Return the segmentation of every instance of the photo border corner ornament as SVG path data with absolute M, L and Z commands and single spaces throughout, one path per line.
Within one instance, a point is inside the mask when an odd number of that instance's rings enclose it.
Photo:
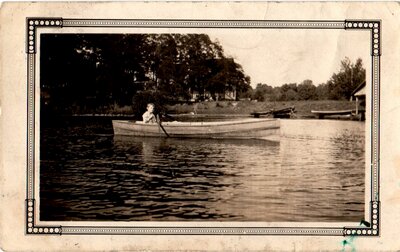
M 121 20 L 107 19 L 65 19 L 58 17 L 27 17 L 26 25 L 27 79 L 27 168 L 26 209 L 26 234 L 30 235 L 97 234 L 117 234 L 186 235 L 206 234 L 211 235 L 300 235 L 329 236 L 380 236 L 380 220 L 379 177 L 379 143 L 380 75 L 381 39 L 381 20 L 346 20 L 342 21 L 322 20 L 317 21 L 313 20 L 217 20 L 143 20 L 125 19 Z M 63 29 L 62 27 L 109 28 L 203 28 L 244 29 L 248 28 L 267 29 L 336 29 L 370 31 L 371 35 L 371 55 L 372 59 L 371 74 L 371 152 L 371 194 L 369 222 L 363 220 L 358 227 L 334 227 L 330 228 L 322 227 L 196 227 L 144 227 L 122 226 L 85 226 L 37 225 L 35 219 L 36 208 L 35 193 L 36 188 L 34 183 L 35 173 L 35 90 L 37 39 L 37 30 L 43 28 Z

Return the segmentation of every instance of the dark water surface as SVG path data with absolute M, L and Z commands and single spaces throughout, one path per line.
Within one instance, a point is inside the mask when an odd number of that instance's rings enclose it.
M 281 120 L 282 135 L 280 143 L 257 140 L 215 140 L 114 137 L 110 119 L 70 119 L 64 120 L 51 120 L 41 124 L 40 143 L 40 219 L 44 221 L 61 221 L 68 220 L 91 221 L 95 220 L 108 221 L 255 221 L 359 221 L 364 218 L 365 164 L 365 136 L 364 123 L 345 121 L 323 120 Z

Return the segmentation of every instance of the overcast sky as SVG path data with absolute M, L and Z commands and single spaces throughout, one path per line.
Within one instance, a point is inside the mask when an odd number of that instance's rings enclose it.
M 340 61 L 347 56 L 354 63 L 358 57 L 362 59 L 368 75 L 370 66 L 370 33 L 366 31 L 324 30 L 286 30 L 258 29 L 228 30 L 218 29 L 207 32 L 213 41 L 218 40 L 223 47 L 226 55 L 231 56 L 242 66 L 246 74 L 250 76 L 252 86 L 255 87 L 257 83 L 263 83 L 274 86 L 279 86 L 285 83 L 300 83 L 306 79 L 311 79 L 315 85 L 324 83 L 331 77 L 333 73 L 338 72 L 340 68 Z

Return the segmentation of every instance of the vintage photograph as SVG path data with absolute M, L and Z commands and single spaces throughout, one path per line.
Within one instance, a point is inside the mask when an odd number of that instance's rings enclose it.
M 398 4 L 386 2 L 190 2 L 45 2 L 5 3 L 0 6 L 0 186 L 0 251 L 175 251 L 179 250 L 202 251 L 392 251 L 398 249 L 398 210 L 400 206 L 399 133 L 400 113 L 399 28 L 400 9 Z
M 371 41 L 369 33 L 321 29 L 204 29 L 193 31 L 163 31 L 96 33 L 42 32 L 37 45 L 40 95 L 40 138 L 39 203 L 39 221 L 76 221 L 193 222 L 346 222 L 363 223 L 366 219 L 366 191 L 370 190 L 366 181 L 366 119 L 369 115 L 371 80 Z

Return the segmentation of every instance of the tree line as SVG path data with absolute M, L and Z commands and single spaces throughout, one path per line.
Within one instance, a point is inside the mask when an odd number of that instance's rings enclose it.
M 232 58 L 226 56 L 222 46 L 205 34 L 42 34 L 40 48 L 40 82 L 43 107 L 59 112 L 67 112 L 77 107 L 81 111 L 92 111 L 116 105 L 120 106 L 133 105 L 134 110 L 141 111 L 147 102 L 163 103 L 190 100 L 195 91 L 200 97 L 206 94 L 215 99 L 226 91 L 236 90 L 237 99 L 246 98 L 261 101 L 278 101 L 301 100 L 348 99 L 355 88 L 365 80 L 365 70 L 360 58 L 354 64 L 348 58 L 342 59 L 340 71 L 334 74 L 327 82 L 315 86 L 311 79 L 298 83 L 287 83 L 276 88 L 260 82 L 254 89 L 250 85 L 252 80 L 245 73 L 241 65 Z
M 277 87 L 273 87 L 269 85 L 261 83 L 257 84 L 255 89 L 249 89 L 245 96 L 249 98 L 260 101 L 282 101 L 305 100 L 346 100 L 350 98 L 353 91 L 361 84 L 365 81 L 366 70 L 364 69 L 362 61 L 360 58 L 356 60 L 356 63 L 352 63 L 350 59 L 346 57 L 345 59 L 341 61 L 341 66 L 338 73 L 334 73 L 328 81 L 315 86 L 312 80 L 305 80 L 299 84 L 295 83 L 287 83 Z
M 225 56 L 222 46 L 205 34 L 42 34 L 41 39 L 40 77 L 41 83 L 42 97 L 48 105 L 57 110 L 67 109 L 71 107 L 96 107 L 107 106 L 111 104 L 128 105 L 132 104 L 132 100 L 139 100 L 144 93 L 161 97 L 165 100 L 190 100 L 192 92 L 197 92 L 201 96 L 206 92 L 214 97 L 223 92 L 234 89 L 240 94 L 248 91 L 250 87 L 250 77 L 245 74 L 241 65 L 231 58 Z

